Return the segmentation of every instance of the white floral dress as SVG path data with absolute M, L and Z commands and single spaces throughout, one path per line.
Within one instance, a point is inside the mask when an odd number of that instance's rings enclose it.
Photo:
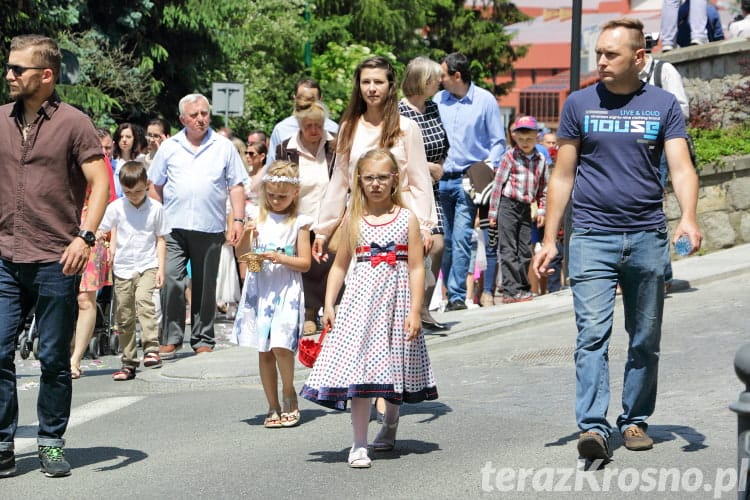
M 401 207 L 392 220 L 381 225 L 372 225 L 363 219 L 360 223 L 361 240 L 356 250 L 356 263 L 347 278 L 345 289 L 332 330 L 325 338 L 322 349 L 300 393 L 305 398 L 326 407 L 343 410 L 351 397 L 382 397 L 395 404 L 419 402 L 438 398 L 437 390 L 423 335 L 408 342 L 405 337 L 404 324 L 410 308 L 409 272 L 407 259 L 409 210 Z
M 262 352 L 267 352 L 274 348 L 284 348 L 296 352 L 304 320 L 304 300 L 301 273 L 282 265 L 264 261 L 262 271 L 255 273 L 247 272 L 231 338 L 234 343 L 255 348 Z M 288 215 L 269 213 L 265 221 L 257 225 L 258 234 L 254 251 L 282 251 L 289 255 L 295 255 L 298 234 L 301 229 L 308 229 L 313 222 L 311 217 L 300 214 L 290 224 Z

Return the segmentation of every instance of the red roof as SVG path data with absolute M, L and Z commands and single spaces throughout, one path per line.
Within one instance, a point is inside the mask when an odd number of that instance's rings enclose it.
M 513 67 L 517 70 L 546 69 L 565 69 L 570 68 L 571 62 L 570 56 L 571 50 L 569 44 L 551 43 L 541 43 L 528 46 L 528 50 L 526 56 L 514 62 Z
M 522 92 L 543 92 L 568 91 L 570 87 L 570 71 L 567 70 L 554 76 L 526 87 L 520 91 Z M 581 74 L 580 79 L 580 88 L 584 88 L 598 81 L 599 77 L 597 71 Z

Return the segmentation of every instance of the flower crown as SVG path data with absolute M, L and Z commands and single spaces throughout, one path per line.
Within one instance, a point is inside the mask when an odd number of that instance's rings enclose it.
M 298 177 L 279 176 L 273 175 L 264 175 L 261 180 L 265 183 L 285 183 L 299 185 L 300 181 Z

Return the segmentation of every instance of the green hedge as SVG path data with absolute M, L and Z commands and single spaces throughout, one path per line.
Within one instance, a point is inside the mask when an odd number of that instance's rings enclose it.
M 714 130 L 700 129 L 690 129 L 689 132 L 693 138 L 696 151 L 697 161 L 696 167 L 699 169 L 704 165 L 708 164 L 723 165 L 725 157 L 750 154 L 750 124 L 744 124 L 728 128 L 718 128 Z

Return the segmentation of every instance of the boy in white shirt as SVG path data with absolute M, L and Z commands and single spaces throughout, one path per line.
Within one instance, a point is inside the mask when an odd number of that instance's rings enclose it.
M 98 230 L 103 233 L 112 230 L 110 258 L 113 262 L 114 283 L 116 302 L 116 321 L 123 352 L 121 369 L 113 374 L 114 381 L 132 380 L 139 365 L 135 334 L 136 316 L 141 326 L 141 341 L 144 354 L 143 362 L 145 367 L 159 368 L 162 362 L 159 353 L 157 314 L 154 301 L 154 291 L 163 285 L 166 254 L 166 245 L 164 236 L 170 232 L 165 222 L 162 204 L 148 196 L 148 179 L 145 165 L 139 161 L 129 161 L 123 165 L 119 173 L 119 181 L 125 195 L 108 205 Z

